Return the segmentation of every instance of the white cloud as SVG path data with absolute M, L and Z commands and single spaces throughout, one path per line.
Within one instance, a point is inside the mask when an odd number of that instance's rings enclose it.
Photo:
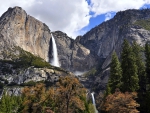
M 138 9 L 144 5 L 145 3 L 150 4 L 150 0 L 102 0 L 0 0 L 1 4 L 0 5 L 1 10 L 0 11 L 0 15 L 6 11 L 9 7 L 19 6 L 23 8 L 23 9 L 27 11 L 27 13 L 36 18 L 47 24 L 52 31 L 59 30 L 60 30 L 67 33 L 68 35 L 73 37 L 74 39 L 77 35 L 82 34 L 87 31 L 84 31 L 81 29 L 88 25 L 91 17 L 95 17 L 98 15 L 102 14 L 106 14 L 105 17 L 106 17 L 105 20 L 107 20 L 111 18 L 111 13 L 108 12 L 114 12 L 121 11 L 127 9 L 134 9 L 132 8 Z M 94 15 L 89 15 L 89 13 L 90 11 L 94 13 Z M 90 3 L 90 5 L 87 4 Z
M 60 30 L 67 33 L 68 35 L 73 37 L 74 39 L 77 34 L 78 36 L 78 31 L 89 24 L 89 20 L 91 16 L 89 14 L 90 10 L 88 4 L 86 0 L 5 0 L 5 2 L 2 2 L 4 3 L 0 5 L 1 9 L 1 14 L 5 12 L 8 8 L 9 7 L 19 6 L 26 10 L 28 14 L 29 14 L 34 17 L 37 18 L 42 21 L 42 22 L 47 24 L 52 31 L 59 30 Z
M 106 13 L 105 17 L 105 21 L 109 20 L 110 18 L 111 20 L 111 16 L 112 17 L 110 12 L 108 13 Z
M 92 12 L 94 12 L 94 16 L 96 17 L 98 15 L 107 13 L 112 11 L 115 12 L 116 12 L 128 9 L 138 9 L 144 5 L 145 4 L 150 4 L 150 0 L 91 0 L 91 2 L 90 7 Z
M 27 8 L 26 9 L 34 3 L 34 0 L 10 0 L 12 1 L 8 0 L 0 0 L 1 4 L 0 5 L 1 10 L 0 11 L 0 15 L 1 15 L 5 12 L 6 12 L 9 7 L 19 6 L 23 8 Z

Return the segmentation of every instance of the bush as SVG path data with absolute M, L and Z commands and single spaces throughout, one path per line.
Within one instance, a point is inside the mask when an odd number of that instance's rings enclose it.
M 147 30 L 150 30 L 150 19 L 146 20 L 138 20 L 133 24 L 141 26 L 142 27 Z

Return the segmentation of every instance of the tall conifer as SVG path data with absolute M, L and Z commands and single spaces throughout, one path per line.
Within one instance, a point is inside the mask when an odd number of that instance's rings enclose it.
M 145 109 L 147 109 L 145 110 L 150 112 L 150 107 L 149 109 L 150 101 L 149 103 L 150 95 L 150 44 L 147 42 L 145 45 L 145 50 L 146 64 L 146 77 L 147 81 L 145 82 L 147 82 L 146 86 L 147 84 L 146 90 L 145 103 L 144 104 L 146 105 Z
M 134 92 L 132 91 L 137 91 L 139 89 L 139 85 L 138 83 L 139 81 L 137 73 L 137 68 L 135 54 L 133 52 L 131 47 L 130 46 L 128 41 L 126 40 L 124 40 L 122 48 L 121 59 L 122 75 L 122 86 L 121 90 L 125 92 L 125 91 Z
M 107 93 L 106 91 L 107 95 L 111 93 L 111 94 L 114 93 L 116 88 L 120 88 L 121 84 L 121 80 L 122 74 L 121 65 L 115 52 L 112 54 L 112 57 L 110 69 L 110 76 L 107 87 Z
M 150 44 L 148 43 L 147 42 L 145 46 L 145 50 L 146 64 L 146 76 L 148 84 L 150 84 Z
M 139 45 L 134 41 L 132 45 L 132 49 L 135 55 L 135 57 L 137 68 L 137 72 L 139 79 L 140 92 L 145 92 L 146 90 L 146 76 L 145 69 L 145 65 L 142 59 L 142 56 L 141 49 L 140 45 Z

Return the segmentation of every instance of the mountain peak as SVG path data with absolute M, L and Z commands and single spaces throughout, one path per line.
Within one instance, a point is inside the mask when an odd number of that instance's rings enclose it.
M 2 48 L 5 48 L 7 44 L 9 48 L 16 47 L 18 46 L 25 50 L 30 52 L 35 55 L 39 56 L 47 61 L 49 60 L 48 57 L 48 52 L 43 51 L 44 48 L 47 51 L 49 51 L 49 41 L 51 37 L 50 31 L 48 27 L 44 24 L 31 16 L 27 15 L 27 13 L 20 7 L 17 6 L 13 8 L 8 8 L 8 10 L 1 16 L 0 21 L 0 27 L 1 33 L 0 31 L 0 36 L 3 36 L 3 39 L 5 44 L 0 45 L 5 47 Z
M 9 6 L 8 10 L 23 10 L 21 7 L 17 6 L 13 7 L 14 8 L 10 7 Z

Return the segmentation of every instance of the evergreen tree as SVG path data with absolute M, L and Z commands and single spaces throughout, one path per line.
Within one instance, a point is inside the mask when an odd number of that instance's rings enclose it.
M 8 112 L 7 108 L 7 104 L 6 99 L 7 97 L 4 91 L 4 95 L 2 97 L 0 101 L 0 111 L 1 113 L 5 113 Z
M 140 103 L 141 105 L 141 106 L 140 109 L 141 107 L 140 111 L 143 112 L 148 112 L 149 113 L 150 111 L 150 106 L 149 108 L 150 104 L 150 100 L 149 102 L 150 98 L 150 44 L 147 42 L 145 45 L 145 50 L 146 64 L 146 93 L 143 95 L 145 96 L 141 95 L 143 96 L 143 101 L 142 99 Z
M 120 88 L 121 84 L 122 72 L 121 65 L 115 52 L 112 54 L 112 57 L 110 69 L 110 76 L 107 87 L 106 95 L 110 94 L 111 92 L 111 94 L 114 93 L 116 88 Z
M 146 43 L 145 47 L 145 51 L 146 63 L 146 76 L 148 84 L 150 84 L 150 44 Z
M 132 91 L 137 91 L 139 89 L 139 85 L 138 83 L 139 81 L 137 73 L 137 68 L 135 54 L 133 52 L 131 47 L 130 46 L 128 41 L 126 40 L 124 40 L 122 48 L 121 59 L 122 75 L 122 86 L 121 90 L 125 92 L 125 91 L 134 92 Z
M 146 113 L 145 112 L 145 110 L 147 105 L 145 104 L 146 102 L 145 97 L 147 96 L 145 95 L 146 89 L 146 75 L 145 68 L 145 64 L 142 59 L 142 47 L 139 46 L 141 45 L 139 45 L 134 41 L 132 45 L 132 48 L 135 55 L 137 68 L 137 72 L 139 79 L 139 85 L 140 87 L 138 93 L 138 98 L 137 100 L 140 105 L 139 109 L 141 113 L 142 112 Z
M 20 97 L 21 96 L 17 96 L 11 95 L 11 96 L 7 94 L 6 94 L 5 90 L 1 100 L 0 101 L 0 113 L 19 113 L 17 112 L 20 106 L 22 101 Z
M 135 55 L 135 57 L 137 68 L 137 72 L 139 79 L 140 92 L 145 92 L 146 90 L 146 76 L 145 69 L 145 65 L 142 59 L 141 49 L 140 45 L 139 45 L 134 41 L 132 45 L 132 49 Z

